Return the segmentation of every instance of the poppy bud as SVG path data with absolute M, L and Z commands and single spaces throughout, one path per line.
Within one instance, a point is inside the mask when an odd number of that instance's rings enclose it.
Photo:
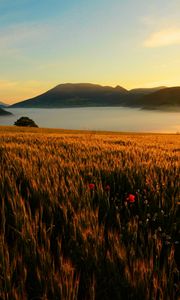
M 89 185 L 89 189 L 92 190 L 94 190 L 95 186 L 95 184 L 91 183 Z
M 131 203 L 134 203 L 135 201 L 135 195 L 131 194 L 129 194 L 126 200 Z

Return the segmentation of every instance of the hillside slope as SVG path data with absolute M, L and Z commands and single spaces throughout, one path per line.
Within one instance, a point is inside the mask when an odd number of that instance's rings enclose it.
M 38 96 L 12 105 L 12 107 L 46 107 L 44 108 L 52 107 L 68 107 L 89 106 L 116 105 L 128 92 L 127 90 L 119 86 L 115 88 L 107 86 L 103 86 L 91 84 L 61 84 L 50 90 Z
M 132 89 L 128 92 L 130 92 L 137 95 L 141 96 L 150 94 L 155 92 L 166 88 L 165 86 L 159 86 L 161 87 L 147 88 L 138 88 Z
M 119 86 L 114 88 L 109 86 L 103 86 L 92 84 L 87 83 L 75 84 L 69 84 L 61 84 L 46 92 L 40 95 L 30 99 L 16 103 L 11 106 L 13 108 L 19 107 L 24 108 L 61 108 L 65 107 L 68 108 L 73 107 L 118 106 L 136 107 L 148 109 L 157 109 L 166 107 L 169 107 L 171 110 L 180 105 L 180 87 L 174 88 L 163 88 L 163 87 L 148 89 L 135 89 L 129 91 Z
M 12 113 L 8 112 L 1 108 L 0 109 L 0 116 L 12 115 Z
M 170 88 L 167 88 L 160 90 L 148 95 L 146 95 L 140 99 L 139 99 L 138 103 L 142 108 L 146 109 L 146 108 L 150 109 L 153 108 L 166 109 L 171 108 L 171 109 L 180 107 L 180 87 L 174 87 Z
M 4 108 L 9 106 L 5 103 L 0 101 L 0 108 Z

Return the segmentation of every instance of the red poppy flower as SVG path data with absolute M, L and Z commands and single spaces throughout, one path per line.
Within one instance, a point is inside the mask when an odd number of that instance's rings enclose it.
M 105 191 L 110 191 L 110 187 L 111 186 L 107 185 L 106 184 Z
M 129 194 L 126 200 L 131 203 L 134 203 L 135 201 L 135 195 L 131 194 Z
M 92 190 L 94 190 L 95 186 L 95 184 L 91 183 L 89 185 L 89 189 Z

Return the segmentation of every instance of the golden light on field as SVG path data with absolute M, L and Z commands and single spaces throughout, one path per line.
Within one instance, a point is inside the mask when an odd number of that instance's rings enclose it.
M 118 300 L 119 295 L 130 295 L 135 298 L 139 294 L 144 300 L 156 299 L 160 292 L 162 299 L 176 299 L 178 291 L 178 249 L 179 245 L 178 220 L 180 193 L 179 185 L 180 163 L 179 159 L 180 135 L 123 134 L 63 131 L 56 130 L 12 128 L 0 127 L 0 196 L 1 220 L 0 224 L 1 256 L 0 298 L 5 299 L 28 299 L 33 297 L 47 299 L 90 299 L 93 294 L 94 299 L 100 295 L 109 300 L 112 295 Z

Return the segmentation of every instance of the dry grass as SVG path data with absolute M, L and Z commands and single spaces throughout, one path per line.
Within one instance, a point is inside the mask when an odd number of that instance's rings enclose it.
M 178 299 L 179 287 L 179 265 L 180 205 L 180 155 L 180 135 L 121 134 L 100 132 L 89 132 L 37 129 L 19 129 L 11 127 L 0 127 L 0 291 L 0 299 L 105 299 L 158 299 L 167 300 Z M 135 202 L 129 203 L 129 194 L 135 195 Z

